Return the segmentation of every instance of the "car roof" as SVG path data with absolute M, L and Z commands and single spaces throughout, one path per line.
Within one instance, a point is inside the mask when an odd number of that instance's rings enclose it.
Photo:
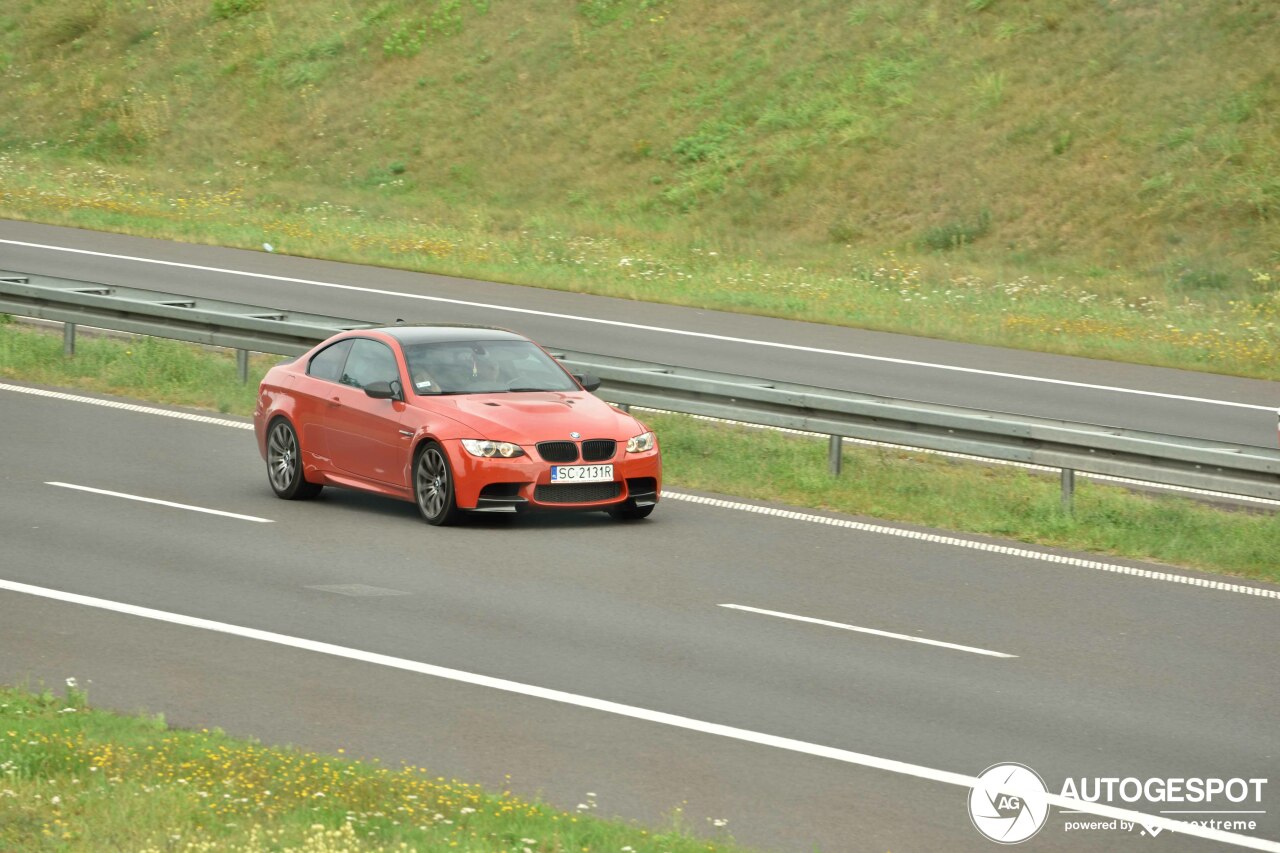
M 366 330 L 384 333 L 396 339 L 402 344 L 413 344 L 455 341 L 506 340 L 528 340 L 523 336 L 506 330 L 482 326 L 441 324 L 425 325 L 409 325 L 405 324 Z

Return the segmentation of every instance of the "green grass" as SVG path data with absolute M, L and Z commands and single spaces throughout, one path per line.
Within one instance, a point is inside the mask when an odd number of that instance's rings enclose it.
M 205 3 L 18 0 L 0 20 L 0 216 L 306 255 L 994 344 L 1276 379 L 1280 377 L 1280 90 L 1279 9 L 1267 3 L 1042 0 L 1014 3 L 885 0 L 849 7 L 816 0 L 585 0 L 575 3 L 531 0 L 215 0 Z
M 1173 496 L 1149 496 L 1077 478 L 1072 513 L 1063 511 L 1058 477 L 1007 467 L 958 462 L 924 452 L 844 447 L 842 475 L 829 475 L 826 440 L 791 436 L 772 431 L 721 425 L 675 415 L 645 416 L 662 441 L 665 485 L 723 493 L 793 506 L 803 506 L 1113 556 L 1140 559 L 1277 582 L 1280 570 L 1274 555 L 1280 546 L 1280 513 L 1227 511 Z
M 215 731 L 186 731 L 169 728 L 160 717 L 118 715 L 88 707 L 86 692 L 69 678 L 65 694 L 0 686 L 0 849 L 67 851 L 277 851 L 468 850 L 483 853 L 557 853 L 624 850 L 681 853 L 742 850 L 727 840 L 697 839 L 677 826 L 657 832 L 595 816 L 593 799 L 575 814 L 457 780 L 434 776 L 425 768 L 405 766 L 392 770 L 380 764 L 263 745 Z
M 277 356 L 253 356 L 251 366 L 257 379 L 250 385 L 239 381 L 234 351 L 201 349 L 188 344 L 158 338 L 138 337 L 125 341 L 79 334 L 74 358 L 64 358 L 61 336 L 4 323 L 0 314 L 0 376 L 37 383 L 72 387 L 97 392 L 143 397 L 172 404 L 199 407 L 224 413 L 251 414 L 256 394 L 257 381 L 269 366 L 283 359 Z
M 1062 512 L 1058 479 L 1013 468 L 960 463 L 920 452 L 845 448 L 844 473 L 836 479 L 828 474 L 825 442 L 757 429 L 724 426 L 676 415 L 646 415 L 661 437 L 666 486 L 688 488 L 1019 540 L 1025 542 L 1154 561 L 1253 578 L 1280 582 L 1280 566 L 1274 557 L 1280 547 L 1280 513 L 1227 511 L 1171 496 L 1147 497 L 1116 487 L 1078 480 L 1073 514 Z M 252 412 L 257 381 L 276 357 L 253 358 L 249 385 L 240 384 L 233 355 L 178 343 L 138 338 L 131 341 L 81 336 L 74 359 L 63 359 L 60 335 L 12 324 L 0 325 L 0 376 L 205 408 L 244 416 Z

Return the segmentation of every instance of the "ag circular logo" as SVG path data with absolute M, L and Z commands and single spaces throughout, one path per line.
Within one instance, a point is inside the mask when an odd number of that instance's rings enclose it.
M 1015 763 L 1000 763 L 990 767 L 977 777 L 980 783 L 970 790 L 968 804 L 970 816 L 975 828 L 990 840 L 1003 844 L 1017 844 L 1032 837 L 1044 826 L 1048 813 L 1047 790 L 1041 777 L 1029 767 Z

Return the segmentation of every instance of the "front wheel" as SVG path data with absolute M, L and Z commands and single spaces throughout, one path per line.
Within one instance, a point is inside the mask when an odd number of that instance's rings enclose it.
M 286 419 L 279 418 L 270 425 L 267 442 L 267 466 L 270 485 L 277 496 L 287 500 L 305 500 L 313 498 L 321 492 L 322 485 L 309 482 L 304 478 L 300 447 L 296 431 Z
M 460 514 L 456 504 L 452 473 L 443 447 L 432 441 L 419 453 L 414 468 L 414 490 L 415 502 L 424 520 L 429 524 L 440 526 L 455 523 Z

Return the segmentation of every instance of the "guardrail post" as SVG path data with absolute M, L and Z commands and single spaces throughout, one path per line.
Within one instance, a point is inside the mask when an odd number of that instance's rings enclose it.
M 76 324 L 72 323 L 64 323 L 64 356 L 69 357 L 74 356 L 75 350 Z
M 833 435 L 829 437 L 829 469 L 831 474 L 838 477 L 842 469 L 842 460 L 843 436 Z
M 1064 512 L 1070 516 L 1073 512 L 1073 500 L 1075 485 L 1075 470 L 1064 467 L 1061 471 L 1061 493 L 1062 507 Z
M 237 349 L 236 353 L 237 357 L 237 365 L 240 381 L 245 384 L 248 380 L 248 350 Z

